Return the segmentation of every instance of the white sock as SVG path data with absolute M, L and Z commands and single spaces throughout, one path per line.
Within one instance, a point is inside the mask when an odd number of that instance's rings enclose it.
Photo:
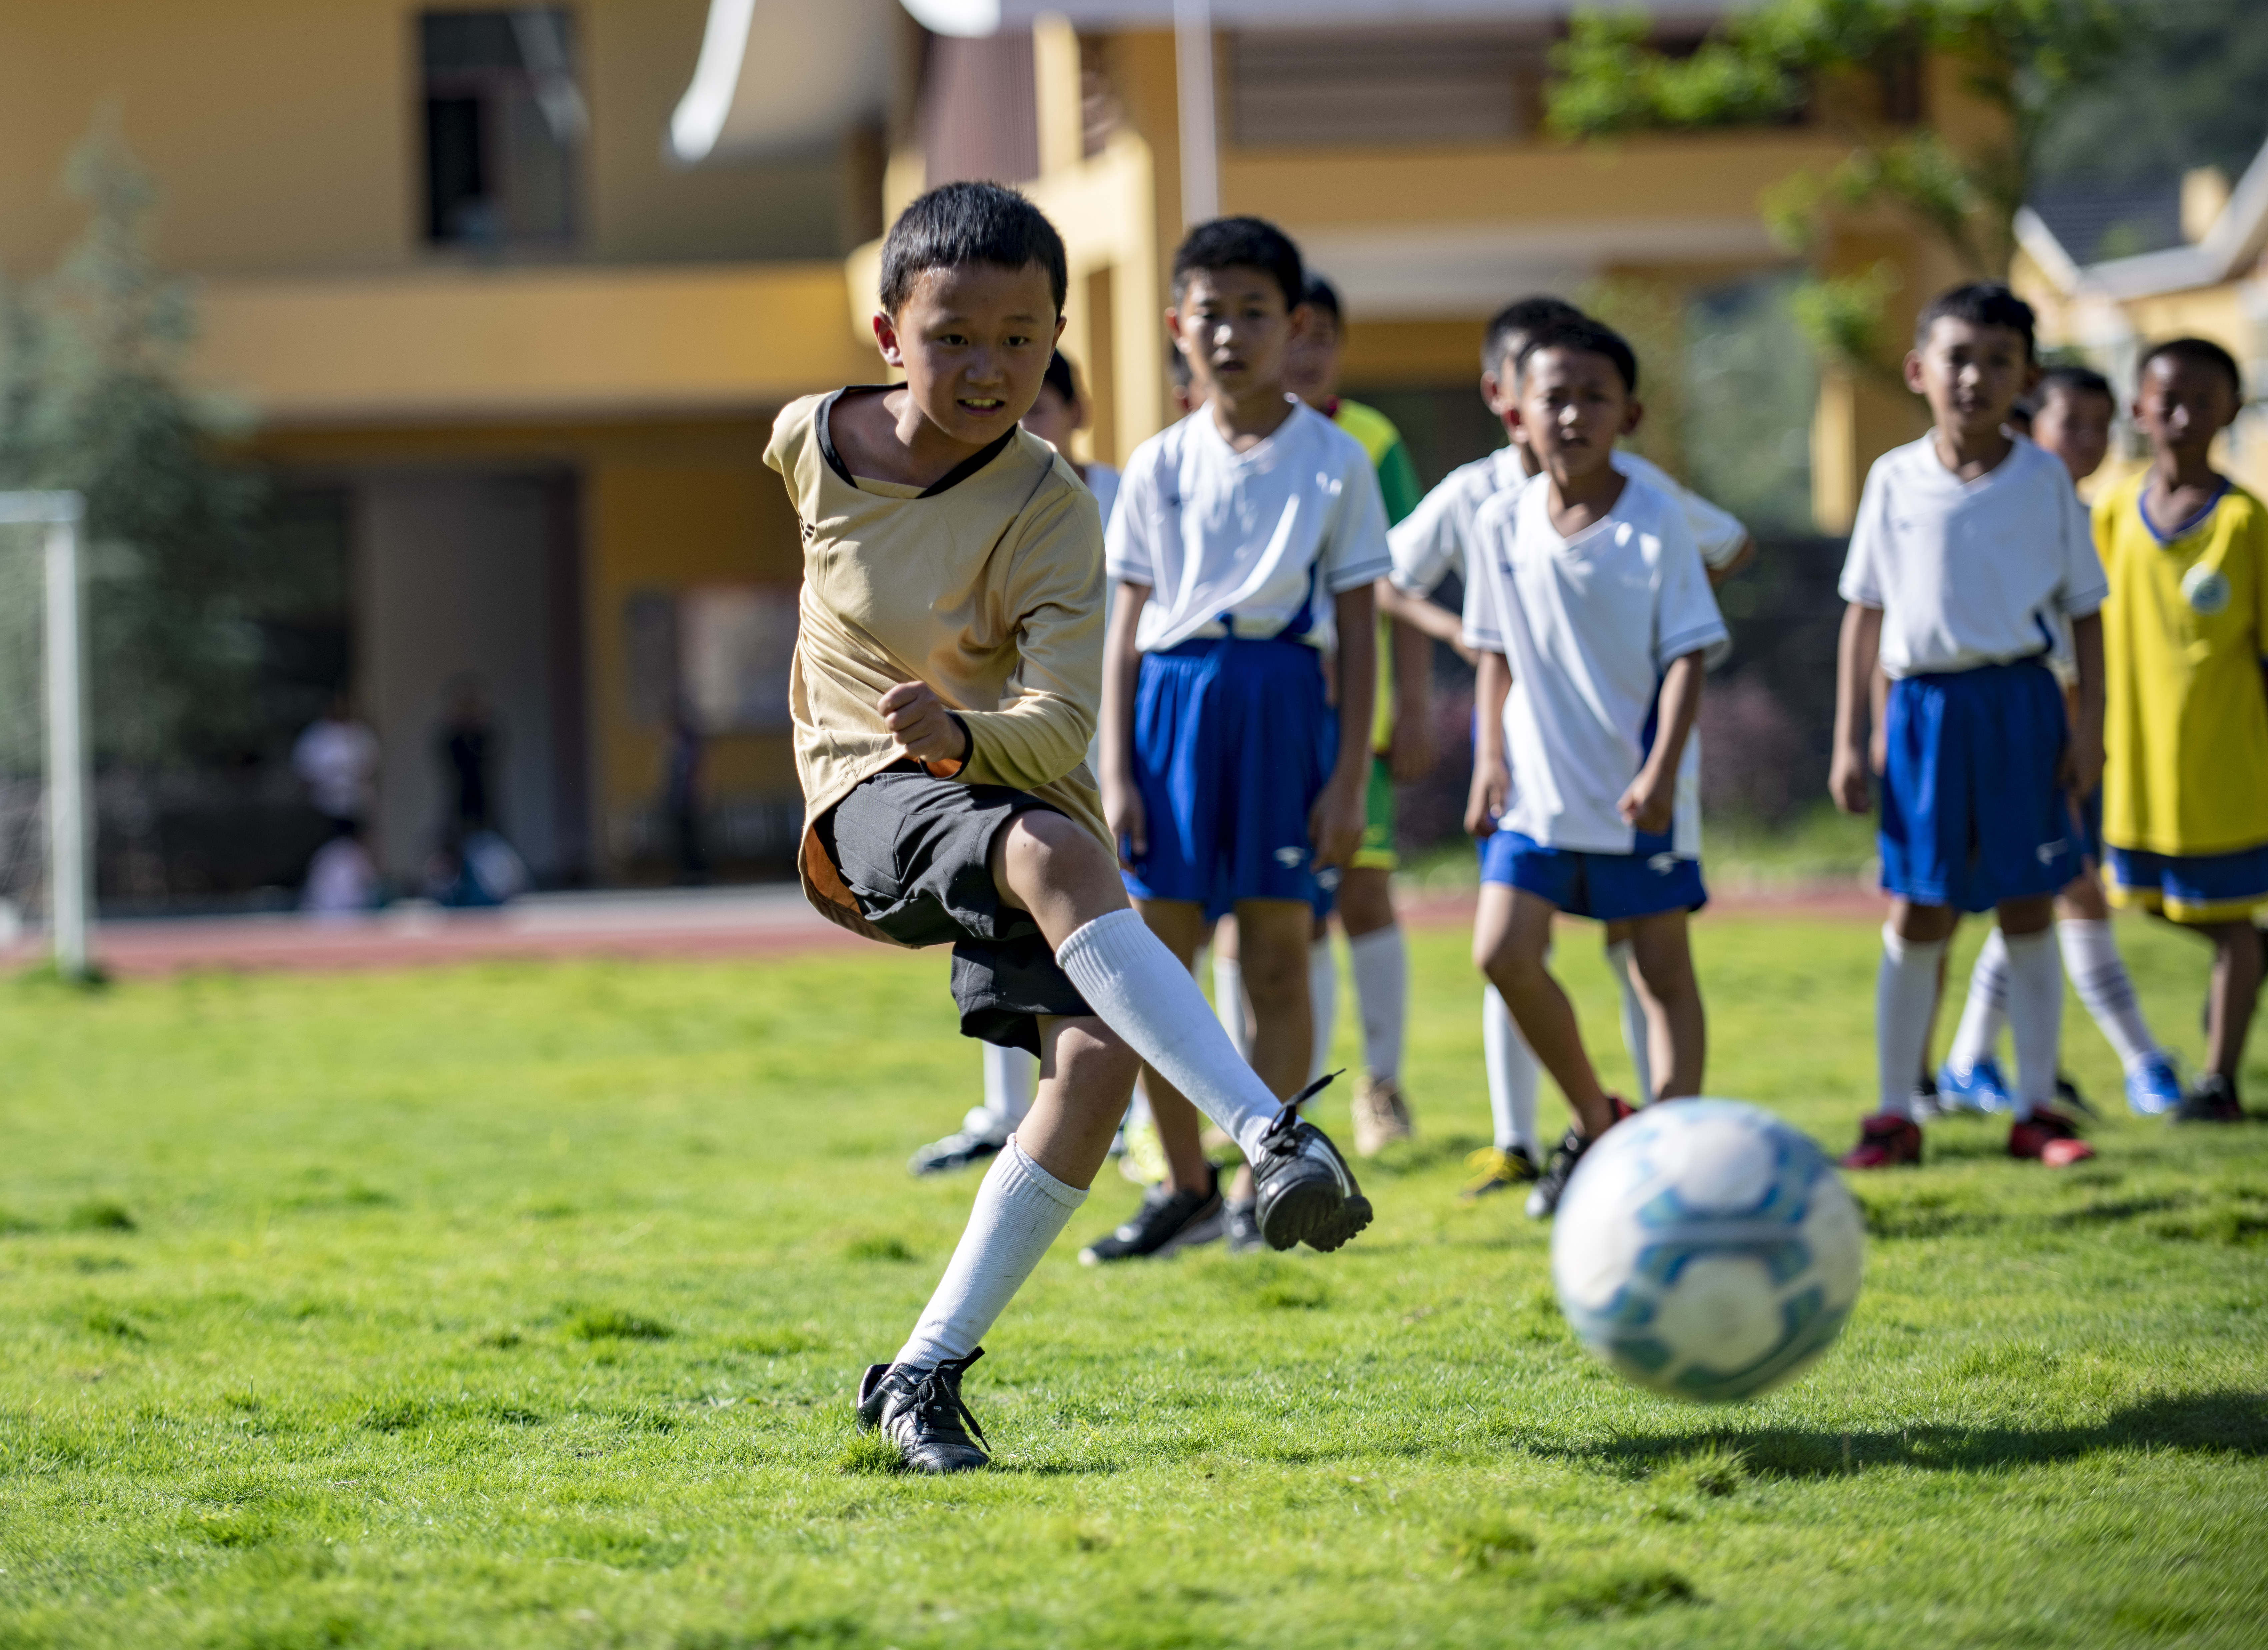
M 1308 960 L 1308 972 L 1313 1035 L 1309 1076 L 1310 1082 L 1322 1076 L 1331 1056 L 1337 997 L 1337 976 L 1327 930 L 1311 943 Z
M 1997 924 L 1988 936 L 1974 964 L 1964 1009 L 1948 1059 L 1958 1070 L 1966 1071 L 1996 1054 L 2001 1030 L 2007 1025 L 2008 989 L 2007 956 L 2004 938 Z
M 2080 1000 L 2131 1073 L 2159 1052 L 2137 1000 L 2132 981 L 2117 947 L 2110 923 L 2098 920 L 2060 920 L 2056 925 L 2064 967 Z
M 1189 972 L 1147 928 L 1139 915 L 1128 909 L 1094 919 L 1069 936 L 1057 949 L 1057 961 L 1094 1012 L 1152 1068 L 1235 1140 L 1248 1160 L 1259 1156 L 1261 1140 L 1283 1108 L 1249 1065 L 1239 1057 Z
M 961 1240 L 912 1334 L 894 1361 L 925 1368 L 971 1353 L 1089 1194 L 1057 1179 L 1035 1163 L 1012 1138 L 995 1158 L 981 1184 Z
M 1535 1156 L 1540 1145 L 1536 1132 L 1541 1072 L 1538 1063 L 1521 1035 L 1505 1000 L 1492 983 L 1484 988 L 1483 1025 L 1484 1055 L 1496 1145 L 1503 1151 L 1524 1146 Z
M 2019 1121 L 2029 1116 L 2033 1108 L 2054 1101 L 2064 995 L 2062 967 L 2052 933 L 2043 932 L 2004 939 L 2007 956 L 2008 1017 L 2017 1067 L 2014 1113 Z
M 1215 1013 L 1239 1056 L 1249 1061 L 1251 1049 L 1252 1022 L 1248 1001 L 1244 991 L 1240 961 L 1214 952 L 1211 965 Z
M 983 1045 L 985 1110 L 1012 1131 L 1029 1110 L 1038 1065 L 1037 1057 L 1020 1048 L 1006 1048 L 989 1043 Z
M 1639 1105 L 1650 1104 L 1655 1093 L 1650 1068 L 1649 1024 L 1632 979 L 1633 945 L 1625 939 L 1605 947 L 1607 964 L 1620 986 L 1622 1034 L 1633 1069 L 1637 1094 L 1633 1098 Z
M 1938 988 L 1937 968 L 1947 943 L 1901 939 L 1887 924 L 1882 932 L 1883 955 L 1877 977 L 1878 1082 L 1881 1112 L 1911 1118 L 1911 1097 L 1925 1049 Z
M 1374 1078 L 1397 1081 L 1404 1042 L 1408 984 L 1407 952 L 1399 924 L 1391 924 L 1349 940 L 1348 947 L 1363 1032 L 1366 1069 Z

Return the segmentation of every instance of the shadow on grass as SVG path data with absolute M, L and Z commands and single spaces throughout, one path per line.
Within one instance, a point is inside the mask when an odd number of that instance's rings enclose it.
M 1699 1427 L 1657 1435 L 1630 1435 L 1594 1445 L 1537 1451 L 1641 1477 L 1706 1451 L 1736 1451 L 1748 1471 L 1760 1477 L 1801 1478 L 1832 1477 L 1873 1467 L 1904 1465 L 1938 1470 L 1975 1470 L 2064 1462 L 2105 1451 L 2172 1450 L 2257 1457 L 2268 1454 L 2268 1392 L 2237 1390 L 2147 1399 L 2119 1409 L 2098 1425 L 2080 1427 L 1927 1426 L 1849 1432 L 1785 1428 Z

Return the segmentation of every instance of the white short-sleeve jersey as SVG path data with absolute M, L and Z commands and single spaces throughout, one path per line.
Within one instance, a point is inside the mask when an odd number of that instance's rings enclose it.
M 1429 595 L 1451 571 L 1462 578 L 1479 508 L 1498 493 L 1519 489 L 1528 478 L 1516 447 L 1506 446 L 1454 471 L 1426 496 L 1413 512 L 1389 530 L 1394 585 L 1410 595 Z M 1635 453 L 1617 449 L 1610 460 L 1623 475 L 1647 482 L 1677 501 L 1706 567 L 1723 567 L 1735 556 L 1749 534 L 1736 518 L 1681 485 L 1658 466 Z
M 1635 834 L 1616 806 L 1645 761 L 1663 674 L 1675 659 L 1719 643 L 1727 635 L 1678 499 L 1643 480 L 1629 477 L 1610 514 L 1570 540 L 1550 525 L 1549 482 L 1537 478 L 1515 492 L 1500 494 L 1481 508 L 1469 564 L 1464 632 L 1469 646 L 1506 656 L 1513 681 L 1503 718 L 1513 785 L 1499 824 L 1551 847 L 1609 853 L 1632 852 Z M 1689 740 L 1680 764 L 1671 845 L 1680 857 L 1697 858 L 1700 851 L 1697 743 Z
M 1941 462 L 1931 435 L 1878 458 L 1866 482 L 1838 589 L 1845 601 L 1883 610 L 1880 663 L 1890 677 L 1956 672 L 2057 652 L 2065 621 L 2095 613 L 2109 590 L 2094 548 L 2088 517 L 2061 460 L 2020 436 L 2008 457 L 1984 476 L 1965 483 Z
M 1267 438 L 1241 454 L 1233 449 L 1209 412 L 1202 409 L 1140 445 L 1127 465 L 1105 537 L 1108 578 L 1145 586 L 1152 593 L 1139 616 L 1135 641 L 1141 652 L 1160 651 L 1199 637 L 1288 636 L 1326 648 L 1335 640 L 1333 597 L 1382 578 L 1390 569 L 1383 502 L 1371 460 L 1360 444 L 1320 414 L 1295 401 L 1292 414 Z

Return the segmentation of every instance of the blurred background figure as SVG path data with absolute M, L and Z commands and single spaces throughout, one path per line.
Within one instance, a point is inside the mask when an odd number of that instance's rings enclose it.
M 526 890 L 529 880 L 525 864 L 500 831 L 493 803 L 492 773 L 503 740 L 483 702 L 477 681 L 467 676 L 456 683 L 447 717 L 437 736 L 434 749 L 443 773 L 444 811 L 439 843 L 426 866 L 426 892 L 438 903 L 460 909 L 501 905 Z
M 700 820 L 704 741 L 688 702 L 681 693 L 673 699 L 670 733 L 665 753 L 663 807 L 675 837 L 680 862 L 678 880 L 689 887 L 708 882 L 708 871 L 700 840 Z
M 380 752 L 375 733 L 354 716 L 350 696 L 342 691 L 335 695 L 324 714 L 306 727 L 294 742 L 291 767 L 306 785 L 313 806 L 325 817 L 329 829 L 326 841 L 311 859 L 302 895 L 302 908 L 312 913 L 331 915 L 371 910 L 380 901 L 379 873 L 364 836 L 374 800 Z
M 1073 433 L 1089 426 L 1092 404 L 1076 367 L 1059 350 L 1052 354 L 1037 401 L 1021 422 L 1024 427 L 1055 446 L 1096 495 L 1103 523 L 1108 526 L 1118 492 L 1119 471 L 1101 462 L 1081 463 L 1071 453 Z

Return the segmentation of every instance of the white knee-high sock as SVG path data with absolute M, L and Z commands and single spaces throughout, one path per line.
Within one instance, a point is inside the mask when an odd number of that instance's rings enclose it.
M 1337 1002 L 1337 976 L 1328 930 L 1312 941 L 1307 959 L 1313 1036 L 1309 1077 L 1310 1082 L 1322 1076 L 1331 1056 Z
M 1649 1024 L 1632 978 L 1634 948 L 1630 941 L 1621 941 L 1605 947 L 1606 961 L 1620 988 L 1622 1035 L 1633 1067 L 1637 1094 L 1632 1098 L 1640 1105 L 1652 1103 L 1654 1093 L 1650 1061 Z
M 985 1109 L 1012 1131 L 1029 1110 L 1038 1066 L 1037 1057 L 1020 1048 L 1005 1048 L 988 1043 L 983 1046 Z
M 2108 921 L 2074 919 L 2058 922 L 2057 932 L 2065 969 L 2080 998 L 2129 1072 L 2136 1070 L 2159 1051 L 2139 1007 L 2132 980 Z
M 1505 1151 L 1525 1146 L 1534 1156 L 1541 1145 L 1537 1138 L 1537 1109 L 1541 1076 L 1539 1064 L 1521 1035 L 1505 1000 L 1492 983 L 1484 989 L 1484 1047 L 1496 1146 Z
M 1948 1057 L 1956 1069 L 1966 1070 L 1996 1054 L 2001 1031 L 2007 1022 L 2008 977 L 2007 945 L 1997 924 L 1988 936 L 1974 965 L 1963 1013 Z
M 1258 1157 L 1262 1139 L 1283 1107 L 1235 1050 L 1189 974 L 1130 909 L 1098 917 L 1070 935 L 1057 950 L 1057 961 L 1094 1012 L 1145 1061 L 1235 1141 L 1248 1159 Z
M 1215 1012 L 1237 1053 L 1248 1061 L 1251 1050 L 1252 1020 L 1248 1000 L 1244 991 L 1240 960 L 1223 955 L 1217 950 L 1213 953 L 1211 968 Z
M 1881 1112 L 1911 1117 L 1912 1092 L 1922 1058 L 1937 991 L 1937 968 L 1947 941 L 1904 940 L 1887 924 L 1882 932 L 1883 954 L 1878 975 L 1877 1002 L 1878 1076 Z
M 1366 1066 L 1373 1077 L 1397 1082 L 1404 1041 L 1408 985 L 1407 951 L 1398 923 L 1349 939 L 1348 948 L 1364 1037 Z
M 2008 1018 L 2019 1076 L 2014 1110 L 2019 1121 L 2029 1116 L 2033 1108 L 2054 1101 L 2064 996 L 2062 966 L 2052 933 L 2044 932 L 2005 939 L 2008 979 Z
M 932 1368 L 944 1359 L 963 1358 L 974 1350 L 1088 1194 L 1056 1178 L 1034 1161 L 1012 1138 L 995 1158 L 981 1184 L 961 1240 L 910 1337 L 896 1355 L 895 1362 Z

